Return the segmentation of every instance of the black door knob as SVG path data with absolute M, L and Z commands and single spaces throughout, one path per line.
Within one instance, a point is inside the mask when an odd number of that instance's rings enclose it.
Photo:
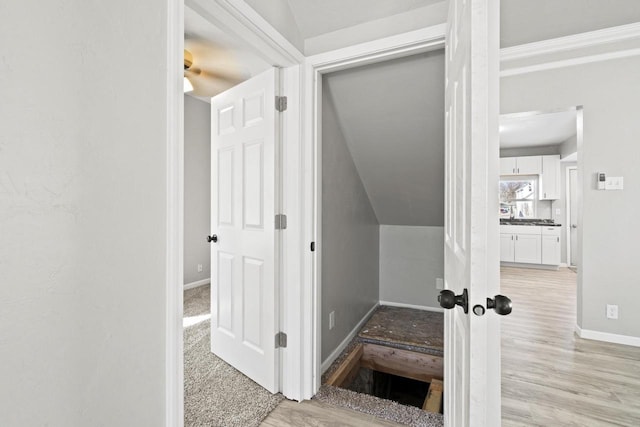
M 497 314 L 502 315 L 509 315 L 512 311 L 512 301 L 508 297 L 501 295 L 497 295 L 492 299 L 487 297 L 487 309 L 494 309 Z
M 210 236 L 207 236 L 207 241 L 211 243 L 212 242 L 216 243 L 218 240 L 218 238 L 216 234 L 214 234 Z
M 442 290 L 439 295 L 438 298 L 441 307 L 448 309 L 454 308 L 457 305 L 463 308 L 464 312 L 468 314 L 468 292 L 466 287 L 461 295 L 455 295 L 453 291 L 449 290 Z

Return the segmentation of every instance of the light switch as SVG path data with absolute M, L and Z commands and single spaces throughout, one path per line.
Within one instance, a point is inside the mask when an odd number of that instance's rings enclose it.
M 605 183 L 605 190 L 622 190 L 623 188 L 623 177 L 607 177 Z

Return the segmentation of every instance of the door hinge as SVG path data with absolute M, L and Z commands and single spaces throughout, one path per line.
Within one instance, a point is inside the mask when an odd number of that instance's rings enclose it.
M 286 333 L 282 332 L 278 332 L 275 336 L 275 348 L 286 348 L 287 346 L 287 337 Z
M 275 106 L 277 111 L 280 112 L 286 111 L 287 107 L 287 97 L 285 96 L 276 96 L 275 99 Z
M 283 230 L 287 228 L 287 216 L 284 214 L 276 214 L 275 217 L 275 229 L 278 230 Z

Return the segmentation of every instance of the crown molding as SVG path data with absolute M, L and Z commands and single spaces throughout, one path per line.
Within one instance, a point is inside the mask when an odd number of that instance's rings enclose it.
M 579 65 L 631 57 L 640 55 L 640 22 L 630 24 L 536 42 L 501 49 L 500 56 L 501 67 L 500 76 L 505 77 Z
M 627 41 L 636 39 L 640 39 L 640 22 L 636 23 L 613 27 L 546 40 L 501 49 L 501 61 L 509 61 L 562 52 L 586 48 L 606 44 Z

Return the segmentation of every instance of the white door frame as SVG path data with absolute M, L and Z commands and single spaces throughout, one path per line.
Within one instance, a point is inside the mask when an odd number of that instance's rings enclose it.
M 184 423 L 183 390 L 184 385 L 183 364 L 183 194 L 184 190 L 183 159 L 184 155 L 183 86 L 184 10 L 185 3 L 219 28 L 253 46 L 256 53 L 270 63 L 283 68 L 283 93 L 289 97 L 288 109 L 283 122 L 282 155 L 285 165 L 288 160 L 301 157 L 299 143 L 302 137 L 301 118 L 301 72 L 304 56 L 257 13 L 242 0 L 167 0 L 167 37 L 166 41 L 167 57 L 167 104 L 166 108 L 167 174 L 166 188 L 167 200 L 166 241 L 166 306 L 165 329 L 166 333 L 165 360 L 165 425 L 181 427 Z M 282 393 L 289 398 L 300 400 L 302 395 L 301 375 L 301 342 L 294 333 L 303 320 L 294 314 L 300 312 L 300 272 L 300 262 L 301 222 L 290 220 L 284 238 L 283 249 L 279 255 L 282 269 L 281 280 L 281 326 L 284 331 L 295 331 L 289 337 L 288 347 L 282 350 L 281 359 Z M 300 168 L 292 167 L 283 171 L 282 206 L 285 213 L 299 217 L 301 208 L 298 198 L 300 193 Z
M 305 244 L 304 271 L 303 319 L 304 331 L 304 366 L 309 368 L 304 372 L 312 373 L 311 377 L 302 378 L 305 388 L 304 398 L 310 398 L 317 392 L 321 384 L 321 283 L 321 219 L 322 137 L 321 133 L 322 89 L 322 74 L 444 48 L 446 23 L 348 47 L 308 57 L 305 62 L 304 109 L 304 180 L 301 197 L 304 202 L 304 240 Z M 312 242 L 316 242 L 316 252 L 311 252 L 307 246 Z

